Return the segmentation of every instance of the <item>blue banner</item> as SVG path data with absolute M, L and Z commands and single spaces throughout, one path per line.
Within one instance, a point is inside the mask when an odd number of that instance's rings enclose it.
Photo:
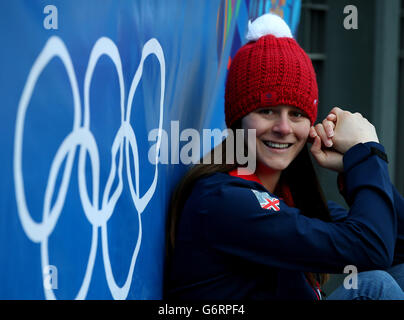
M 165 230 L 168 203 L 172 190 L 187 168 L 187 163 L 181 162 L 181 149 L 186 143 L 180 134 L 189 127 L 201 133 L 203 128 L 224 128 L 224 82 L 231 59 L 244 40 L 248 20 L 270 11 L 282 15 L 295 33 L 300 15 L 300 1 L 285 0 L 259 1 L 238 0 L 206 1 L 169 1 L 55 0 L 51 1 L 8 0 L 0 2 L 0 94 L 2 98 L 0 120 L 1 172 L 0 195 L 0 299 L 161 299 L 164 262 Z M 169 150 L 167 163 L 157 161 L 163 150 Z

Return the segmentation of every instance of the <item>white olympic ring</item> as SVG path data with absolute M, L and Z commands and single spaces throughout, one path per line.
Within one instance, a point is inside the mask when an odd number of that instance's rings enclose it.
M 142 236 L 141 214 L 154 194 L 158 177 L 158 156 L 161 142 L 163 118 L 165 83 L 165 61 L 162 47 L 155 38 L 150 39 L 143 48 L 140 62 L 131 84 L 125 113 L 125 95 L 122 65 L 119 51 L 111 39 L 103 37 L 96 42 L 91 52 L 85 76 L 84 87 L 84 113 L 82 118 L 78 83 L 69 53 L 63 41 L 58 37 L 53 36 L 47 42 L 31 68 L 19 102 L 16 121 L 14 153 L 14 171 L 15 189 L 18 212 L 24 231 L 30 240 L 41 244 L 41 257 L 42 269 L 49 264 L 48 239 L 54 229 L 63 208 L 70 180 L 76 148 L 80 148 L 79 154 L 78 173 L 79 194 L 85 215 L 92 226 L 92 241 L 85 275 L 76 299 L 84 299 L 87 294 L 92 275 L 98 243 L 98 228 L 101 228 L 101 242 L 106 279 L 112 295 L 114 299 L 126 299 L 131 285 L 135 263 L 139 252 Z M 72 132 L 68 134 L 58 149 L 52 162 L 45 192 L 42 222 L 35 222 L 30 213 L 26 201 L 22 168 L 23 135 L 26 112 L 39 76 L 48 64 L 55 56 L 60 58 L 66 70 L 72 88 L 74 115 Z M 90 131 L 90 86 L 93 73 L 99 58 L 103 55 L 109 56 L 115 66 L 119 81 L 120 97 L 121 125 L 114 139 L 111 149 L 111 168 L 102 198 L 101 208 L 99 208 L 100 161 L 97 145 L 93 135 Z M 135 134 L 130 124 L 131 109 L 134 95 L 143 73 L 144 60 L 153 53 L 160 63 L 160 101 L 159 132 L 156 145 L 156 163 L 153 181 L 144 195 L 140 197 L 139 184 L 139 157 Z M 122 174 L 124 146 L 126 158 L 127 176 L 131 195 L 138 214 L 139 232 L 126 280 L 122 287 L 118 286 L 113 275 L 108 248 L 107 223 L 123 190 Z M 93 192 L 90 198 L 87 188 L 85 170 L 87 152 L 91 162 Z M 50 202 L 53 198 L 56 180 L 65 158 L 66 160 L 59 191 L 52 207 Z M 133 187 L 131 168 L 129 157 L 129 148 L 132 149 L 135 184 Z M 56 299 L 53 289 L 44 287 L 46 299 Z M 118 184 L 115 190 L 111 189 L 118 170 Z M 118 169 L 114 160 L 119 151 Z

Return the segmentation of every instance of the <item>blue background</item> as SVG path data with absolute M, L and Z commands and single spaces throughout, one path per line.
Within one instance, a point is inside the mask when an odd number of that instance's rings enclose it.
M 0 246 L 0 299 L 45 299 L 40 244 L 30 239 L 24 230 L 18 213 L 13 162 L 14 158 L 16 123 L 19 102 L 32 66 L 50 38 L 55 35 L 64 42 L 72 61 L 78 85 L 82 110 L 84 105 L 84 79 L 91 51 L 97 39 L 108 36 L 115 44 L 121 57 L 125 92 L 125 110 L 131 83 L 139 64 L 143 47 L 150 38 L 158 39 L 164 53 L 166 77 L 165 84 L 163 127 L 170 135 L 170 121 L 179 121 L 180 129 L 193 128 L 201 132 L 203 128 L 224 128 L 223 96 L 225 78 L 229 62 L 236 51 L 244 42 L 247 21 L 271 10 L 283 14 L 295 34 L 300 14 L 300 1 L 250 1 L 246 0 L 198 1 L 136 1 L 88 0 L 57 1 L 8 0 L 0 2 L 0 95 L 2 100 L 0 110 Z M 42 222 L 45 191 L 52 162 L 60 145 L 72 130 L 74 113 L 72 91 L 65 68 L 58 57 L 49 62 L 38 79 L 24 119 L 22 168 L 26 201 L 32 219 L 38 223 Z M 48 239 L 49 263 L 57 268 L 58 288 L 53 291 L 57 299 L 75 299 L 83 281 L 91 246 L 92 228 L 84 213 L 78 190 L 78 152 L 76 152 L 64 206 L 55 227 Z M 187 168 L 183 165 L 159 164 L 157 188 L 141 216 L 142 238 L 127 299 L 161 299 L 164 258 L 165 224 L 167 206 L 172 190 Z M 100 160 L 100 200 L 112 165 L 111 147 L 121 123 L 118 75 L 110 59 L 103 55 L 98 61 L 92 78 L 90 90 L 90 130 L 96 142 Z M 160 68 L 157 58 L 152 55 L 145 61 L 143 75 L 135 94 L 130 122 L 136 136 L 139 156 L 140 195 L 144 193 L 153 181 L 155 166 L 148 161 L 147 154 L 154 142 L 148 142 L 148 131 L 158 127 L 160 95 Z M 137 211 L 132 200 L 124 164 L 123 173 L 123 191 L 107 224 L 109 253 L 113 274 L 118 286 L 124 285 L 140 228 Z M 98 241 L 94 267 L 85 299 L 113 299 L 107 280 L 102 253 L 101 230 L 98 226 L 97 233 Z M 45 30 L 43 22 L 47 15 L 42 11 L 48 3 L 56 6 L 58 13 L 58 30 Z M 87 155 L 86 176 L 89 191 L 93 188 L 90 162 Z M 54 203 L 63 170 L 59 170 L 53 203 Z

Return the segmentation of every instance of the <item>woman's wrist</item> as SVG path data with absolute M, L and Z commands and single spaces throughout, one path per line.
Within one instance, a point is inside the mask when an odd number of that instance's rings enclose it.
M 343 164 L 344 172 L 348 171 L 357 164 L 365 160 L 371 156 L 375 155 L 379 157 L 385 161 L 388 162 L 387 156 L 384 147 L 378 142 L 373 141 L 369 141 L 364 143 L 359 143 L 353 146 L 346 151 L 343 156 Z

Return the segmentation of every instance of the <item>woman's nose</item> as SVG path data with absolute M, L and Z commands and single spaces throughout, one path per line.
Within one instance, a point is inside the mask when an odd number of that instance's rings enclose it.
M 291 133 L 291 128 L 292 130 L 288 116 L 284 114 L 280 114 L 273 127 L 273 131 L 281 135 L 286 135 L 290 133 Z

